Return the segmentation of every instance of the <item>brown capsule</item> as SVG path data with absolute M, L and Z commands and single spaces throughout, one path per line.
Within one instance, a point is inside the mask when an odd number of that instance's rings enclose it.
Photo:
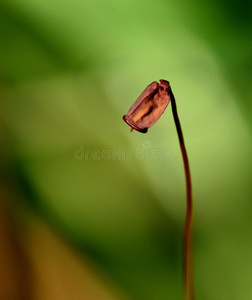
M 160 117 L 164 112 L 166 108 L 170 101 L 170 96 L 169 92 L 171 89 L 169 82 L 165 80 L 160 80 L 160 84 L 155 81 L 150 84 L 142 93 L 136 101 L 129 110 L 127 114 L 123 116 L 123 120 L 130 126 L 134 129 L 140 132 L 145 133 L 149 130 L 147 129 L 152 126 Z

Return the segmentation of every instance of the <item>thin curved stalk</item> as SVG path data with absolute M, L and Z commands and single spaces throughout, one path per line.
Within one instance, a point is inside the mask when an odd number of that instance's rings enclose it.
M 151 126 L 160 118 L 170 101 L 171 101 L 173 115 L 177 131 L 178 136 L 183 159 L 185 173 L 187 196 L 187 202 L 186 217 L 184 237 L 184 300 L 194 300 L 193 283 L 192 240 L 192 223 L 193 207 L 192 194 L 191 179 L 188 159 L 179 118 L 178 117 L 175 99 L 168 81 L 160 79 L 160 84 L 154 80 L 143 92 L 137 100 L 131 107 L 127 114 L 123 116 L 123 120 L 133 129 L 143 133 L 146 133 Z
M 185 174 L 186 183 L 187 199 L 186 219 L 185 223 L 184 236 L 184 300 L 194 300 L 193 277 L 193 261 L 192 238 L 192 232 L 193 212 L 193 208 L 192 189 L 190 171 L 188 158 L 186 150 L 182 131 L 180 123 L 177 112 L 175 98 L 171 90 L 168 92 L 170 93 L 172 109 L 174 119 L 176 127 L 180 145 L 180 147 L 183 159 Z

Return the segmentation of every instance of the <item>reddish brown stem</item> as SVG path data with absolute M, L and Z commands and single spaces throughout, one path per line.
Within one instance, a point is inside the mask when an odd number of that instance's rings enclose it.
M 192 238 L 193 204 L 192 194 L 192 190 L 189 163 L 185 146 L 184 141 L 183 135 L 180 123 L 177 112 L 175 98 L 171 90 L 170 91 L 171 102 L 173 115 L 176 127 L 180 145 L 182 155 L 183 159 L 185 173 L 187 196 L 187 203 L 186 216 L 184 236 L 184 300 L 194 300 L 193 281 L 193 261 Z

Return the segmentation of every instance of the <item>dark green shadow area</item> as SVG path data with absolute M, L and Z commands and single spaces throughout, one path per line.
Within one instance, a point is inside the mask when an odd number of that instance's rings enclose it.
M 55 28 L 51 28 L 49 23 L 47 27 L 38 20 L 26 12 L 13 5 L 12 3 L 2 2 L 0 5 L 0 29 L 1 59 L 0 65 L 1 67 L 0 75 L 3 83 L 10 85 L 36 79 L 55 76 L 55 74 L 76 72 L 85 70 L 87 71 L 94 66 L 95 62 L 94 57 L 90 56 L 81 59 L 76 55 L 76 51 L 71 46 L 71 41 L 64 39 L 64 35 L 61 35 Z

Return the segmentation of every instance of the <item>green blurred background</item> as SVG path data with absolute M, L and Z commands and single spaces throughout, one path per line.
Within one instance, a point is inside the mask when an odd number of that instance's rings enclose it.
M 155 80 L 164 79 L 169 80 L 176 98 L 191 167 L 195 208 L 194 215 L 194 267 L 196 300 L 245 300 L 252 299 L 252 262 L 251 149 L 252 107 L 251 103 L 252 63 L 252 1 L 211 1 L 92 0 L 24 0 L 20 1 L 6 0 L 0 2 L 0 132 L 1 154 L 0 219 L 0 299 L 68 300 L 76 299 L 101 300 L 118 299 L 145 300 L 182 299 L 182 241 L 185 212 L 185 188 L 183 166 L 170 106 L 156 125 L 146 135 L 133 131 L 122 121 L 122 117 L 147 85 Z

